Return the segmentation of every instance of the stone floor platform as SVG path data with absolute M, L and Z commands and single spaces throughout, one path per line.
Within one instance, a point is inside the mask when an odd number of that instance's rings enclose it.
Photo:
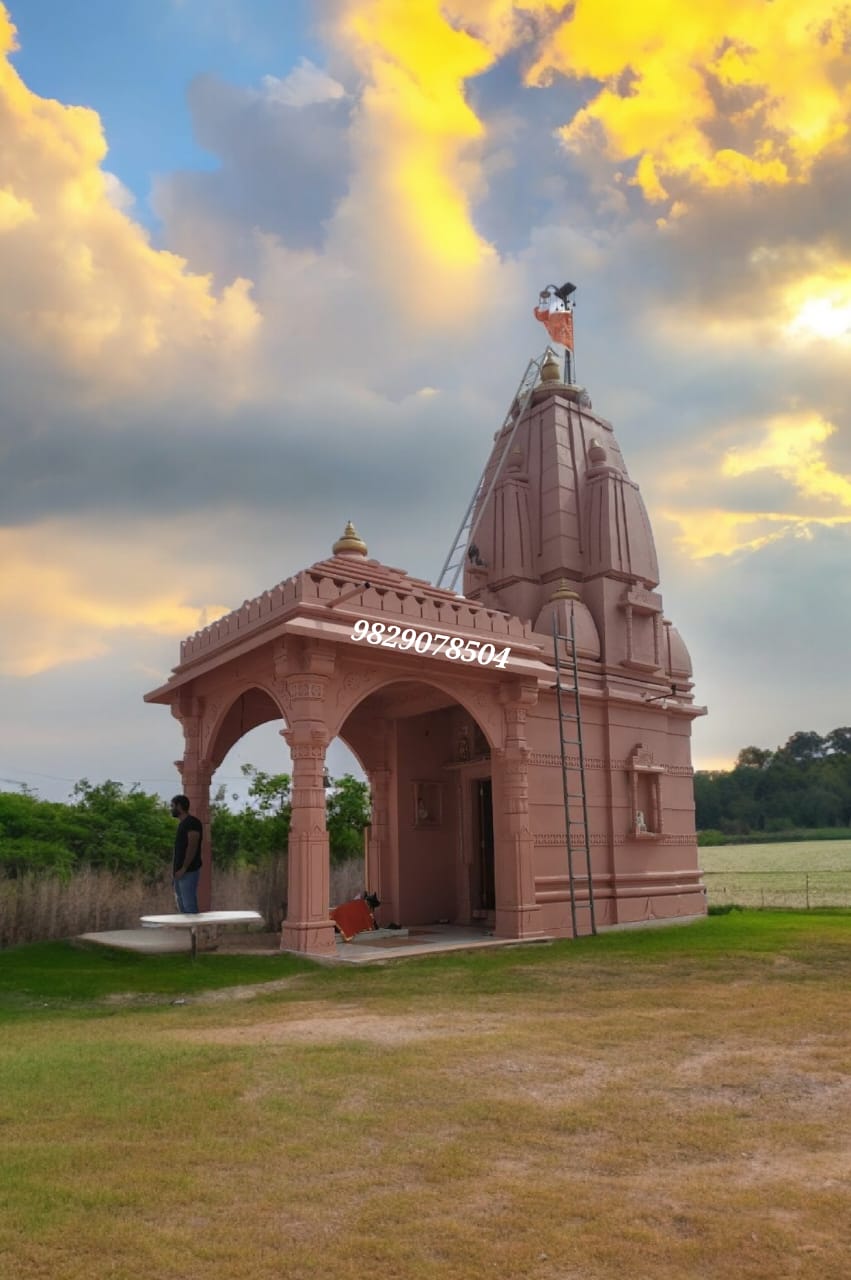
M 513 939 L 497 938 L 485 930 L 479 928 L 449 925 L 411 926 L 405 931 L 407 936 L 394 936 L 391 931 L 379 930 L 380 937 L 370 932 L 359 934 L 347 944 L 338 938 L 336 942 L 336 955 L 318 959 L 325 964 L 360 964 L 382 962 L 392 959 L 475 950 L 551 942 L 552 938 Z
M 394 959 L 443 953 L 546 943 L 556 940 L 548 936 L 525 939 L 496 938 L 482 928 L 435 924 L 427 926 L 412 926 L 399 932 L 383 929 L 358 935 L 347 944 L 337 937 L 334 955 L 323 957 L 306 957 L 325 964 L 350 964 L 381 963 Z M 85 934 L 74 940 L 82 945 L 104 946 L 145 954 L 190 954 L 191 944 L 188 931 L 163 927 L 130 929 Z M 280 934 L 259 930 L 240 932 L 222 931 L 212 945 L 199 936 L 198 952 L 214 951 L 218 954 L 280 955 Z M 705 918 L 701 915 L 647 920 L 626 924 L 599 927 L 599 933 L 688 925 Z
M 495 938 L 485 930 L 451 925 L 411 927 L 400 931 L 381 930 L 360 934 L 347 943 L 337 938 L 335 954 L 327 957 L 306 957 L 327 964 L 366 964 L 400 958 L 553 941 L 547 937 L 520 940 Z M 187 931 L 162 927 L 93 932 L 79 936 L 75 941 L 81 945 L 99 946 L 144 954 L 190 954 L 190 938 Z M 215 950 L 217 954 L 281 955 L 279 934 L 259 931 L 250 932 L 221 934 L 213 945 L 208 945 L 199 937 L 198 952 Z

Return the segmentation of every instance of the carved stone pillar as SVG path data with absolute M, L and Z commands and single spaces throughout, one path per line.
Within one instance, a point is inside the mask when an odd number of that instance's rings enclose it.
M 201 756 L 202 728 L 202 707 L 199 698 L 190 701 L 184 700 L 172 707 L 172 713 L 182 724 L 184 735 L 184 757 L 174 763 L 181 777 L 181 790 L 190 800 L 190 812 L 201 821 L 203 828 L 201 847 L 202 864 L 198 887 L 198 906 L 200 911 L 211 910 L 212 890 L 212 851 L 210 827 L 210 786 L 214 767 L 212 761 Z
M 506 730 L 504 747 L 492 751 L 492 765 L 495 830 L 495 934 L 499 937 L 515 938 L 542 936 L 538 920 L 540 910 L 535 897 L 534 850 L 529 818 L 528 748 L 526 743 L 525 726 L 527 707 L 538 701 L 535 685 L 521 683 L 515 686 L 503 686 L 500 699 L 503 703 Z
M 329 738 L 323 714 L 327 679 L 310 674 L 287 679 L 287 691 L 292 709 L 291 729 L 281 732 L 291 749 L 293 765 L 292 812 L 288 846 L 288 892 L 287 917 L 282 930 L 281 949 L 321 955 L 333 954 L 335 950 L 334 927 L 329 917 L 330 865 L 326 819 L 324 777 L 325 755 Z

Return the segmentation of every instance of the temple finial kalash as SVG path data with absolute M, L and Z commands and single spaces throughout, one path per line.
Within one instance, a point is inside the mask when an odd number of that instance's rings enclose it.
M 366 557 L 368 553 L 368 547 L 358 534 L 351 521 L 348 521 L 343 534 L 333 545 L 332 552 L 335 556 L 343 555 L 350 556 Z

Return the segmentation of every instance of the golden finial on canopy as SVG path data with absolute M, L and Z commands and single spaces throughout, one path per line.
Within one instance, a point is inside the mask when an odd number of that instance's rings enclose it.
M 357 533 L 351 521 L 348 521 L 343 534 L 334 544 L 332 550 L 332 554 L 356 554 L 366 557 L 368 549 L 365 543 Z

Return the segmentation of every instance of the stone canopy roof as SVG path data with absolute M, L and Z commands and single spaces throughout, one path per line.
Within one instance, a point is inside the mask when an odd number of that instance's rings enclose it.
M 513 658 L 518 646 L 528 658 L 541 658 L 542 639 L 534 635 L 532 624 L 411 576 L 402 569 L 347 551 L 318 561 L 185 639 L 180 645 L 180 660 L 167 684 L 145 696 L 147 701 L 165 701 L 165 691 L 206 669 L 211 659 L 217 664 L 234 653 L 267 641 L 285 624 L 299 617 L 312 618 L 317 638 L 341 639 L 349 636 L 354 620 L 362 616 L 372 620 L 385 619 L 406 628 L 480 636 L 500 648 L 511 645 Z

